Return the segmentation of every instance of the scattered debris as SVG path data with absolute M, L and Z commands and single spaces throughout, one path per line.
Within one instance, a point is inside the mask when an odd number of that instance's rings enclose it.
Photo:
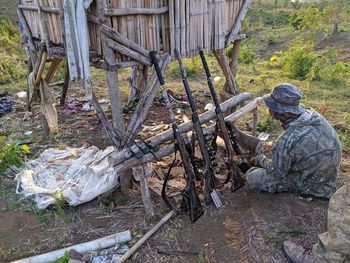
M 34 131 L 25 131 L 23 134 L 27 136 L 31 135 L 33 132 Z
M 0 118 L 6 114 L 7 113 L 11 111 L 14 104 L 14 102 L 5 98 L 0 98 Z
M 263 140 L 261 141 L 266 141 L 270 136 L 270 134 L 263 132 L 259 134 L 258 139 Z
M 215 81 L 213 82 L 217 82 L 220 81 L 221 77 L 217 76 L 216 77 L 215 76 L 213 80 Z
M 23 91 L 21 92 L 19 92 L 15 95 L 19 98 L 22 99 L 26 99 L 27 95 L 27 92 Z
M 90 102 L 83 103 L 77 100 L 72 100 L 74 101 L 69 102 L 63 112 L 68 115 L 71 115 L 79 113 L 83 111 L 85 112 L 89 112 L 93 110 L 94 110 L 94 108 L 91 104 Z
M 72 148 L 61 150 L 51 148 L 44 151 L 37 159 L 27 162 L 24 169 L 16 176 L 17 184 L 17 188 L 16 192 L 26 197 L 33 197 L 39 209 L 43 209 L 56 202 L 56 198 L 64 198 L 72 207 L 87 202 L 108 191 L 118 186 L 118 175 L 113 167 L 110 167 L 107 156 L 114 151 L 114 147 L 108 147 L 104 150 L 100 150 L 94 146 L 88 147 Z

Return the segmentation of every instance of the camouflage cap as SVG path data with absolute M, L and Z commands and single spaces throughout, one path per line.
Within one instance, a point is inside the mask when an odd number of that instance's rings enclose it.
M 281 113 L 288 113 L 299 114 L 303 113 L 305 109 L 300 103 L 302 96 L 302 92 L 296 87 L 287 83 L 283 83 L 276 86 L 271 93 L 266 95 L 263 97 L 265 102 L 266 106 L 274 112 Z

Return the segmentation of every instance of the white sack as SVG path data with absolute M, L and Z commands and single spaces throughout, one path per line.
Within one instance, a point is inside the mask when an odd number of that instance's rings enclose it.
M 112 146 L 100 151 L 95 145 L 88 148 L 71 148 L 63 150 L 53 149 L 46 149 L 37 159 L 27 162 L 24 169 L 16 176 L 17 184 L 17 193 L 27 197 L 33 197 L 39 209 L 43 209 L 50 205 L 55 203 L 55 197 L 59 197 L 62 195 L 65 200 L 72 206 L 76 206 L 80 204 L 85 203 L 110 190 L 118 186 L 118 176 L 115 171 L 115 168 L 109 166 L 107 155 L 115 150 Z

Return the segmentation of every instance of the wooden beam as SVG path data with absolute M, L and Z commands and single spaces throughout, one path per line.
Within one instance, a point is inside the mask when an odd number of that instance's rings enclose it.
M 142 65 L 140 62 L 136 61 L 132 61 L 118 62 L 114 63 L 111 65 L 107 64 L 104 60 L 100 60 L 98 61 L 90 61 L 90 64 L 95 67 L 99 69 L 102 69 L 110 71 L 115 71 L 120 69 L 133 67 Z
M 40 7 L 42 12 L 53 13 L 59 14 L 60 13 L 60 9 L 59 8 L 46 6 L 41 5 Z M 38 7 L 33 5 L 31 6 L 18 5 L 18 9 L 32 11 L 38 11 Z
M 129 48 L 137 52 L 146 57 L 150 56 L 149 55 L 149 51 L 144 48 L 133 41 L 129 39 L 121 34 L 116 30 L 113 28 L 103 24 L 101 27 L 101 32 L 102 32 L 106 35 L 112 39 Z
M 226 39 L 225 44 L 225 45 L 227 48 L 230 44 L 232 42 L 235 40 L 237 35 L 241 29 L 242 22 L 245 17 L 248 10 L 250 4 L 252 0 L 245 0 L 243 3 L 238 16 L 237 17 L 233 26 L 229 34 Z
M 165 7 L 157 8 L 127 8 L 123 9 L 109 8 L 104 9 L 104 15 L 109 16 L 119 16 L 138 15 L 160 15 L 168 12 L 170 10 L 169 9 L 166 5 Z
M 45 80 L 48 85 L 50 84 L 53 77 L 56 72 L 59 65 L 62 60 L 58 58 L 54 58 L 52 61 L 47 73 L 45 77 Z
M 146 65 L 150 65 L 152 64 L 150 58 L 142 55 L 141 54 L 126 47 L 118 43 L 111 39 L 108 39 L 107 37 L 106 41 L 109 47 L 114 50 L 121 54 L 129 57 Z
M 237 106 L 243 103 L 248 100 L 253 98 L 252 94 L 248 92 L 243 93 L 238 95 L 222 103 L 221 106 L 222 111 L 224 112 L 228 111 Z M 155 136 L 148 139 L 152 145 L 160 145 L 173 139 L 173 130 L 168 130 Z M 124 149 L 121 151 L 111 154 L 110 159 L 112 160 L 113 166 L 117 165 L 121 162 L 130 157 L 131 155 L 128 149 Z M 203 124 L 217 117 L 216 116 L 215 110 L 211 110 L 200 115 L 199 118 L 200 123 Z M 187 122 L 179 125 L 179 129 L 182 134 L 184 134 L 191 130 L 193 126 L 192 122 Z M 246 104 L 249 105 L 251 104 Z
M 92 102 L 96 112 L 105 130 L 113 145 L 118 148 L 120 147 L 120 140 L 117 134 L 110 123 L 102 108 L 99 103 L 97 98 L 93 92 L 92 94 Z
M 108 84 L 108 88 L 110 97 L 111 109 L 112 107 L 113 126 L 116 130 L 118 137 L 122 139 L 124 137 L 125 129 L 124 119 L 121 104 L 121 98 L 118 81 L 117 72 L 108 70 L 107 72 L 106 70 Z M 115 53 L 109 46 L 105 37 L 102 40 L 102 47 L 104 55 L 106 61 L 110 66 L 116 62 L 116 57 Z
M 156 72 L 154 72 L 151 77 L 149 84 L 154 86 L 149 93 L 145 92 L 139 102 L 130 120 L 128 128 L 126 132 L 126 136 L 122 143 L 123 147 L 128 146 L 133 142 L 137 135 L 153 103 L 155 97 L 160 87 L 160 83 L 156 77 Z M 163 62 L 161 66 L 161 70 L 163 75 L 164 75 L 167 67 L 171 59 L 170 54 Z M 152 83 L 152 79 L 154 79 L 153 81 Z
M 108 157 L 108 161 L 111 166 L 115 168 L 117 173 L 121 173 L 131 168 L 139 165 L 148 163 L 156 160 L 155 156 L 160 159 L 171 154 L 175 152 L 175 147 L 173 143 L 172 144 L 161 147 L 160 150 L 154 153 L 150 153 L 145 155 L 139 159 L 135 157 L 123 157 L 122 152 L 114 152 Z M 254 110 L 260 105 L 262 104 L 262 98 L 258 98 L 244 106 L 238 111 L 233 113 L 226 117 L 225 116 L 225 121 L 234 122 L 240 118 L 248 114 Z M 215 124 L 203 129 L 203 134 L 213 134 L 216 129 Z M 190 129 L 192 129 L 192 122 L 188 122 Z M 114 158 L 118 154 L 119 159 Z M 187 134 L 183 134 L 182 136 L 187 136 Z M 172 132 L 173 131 L 167 131 Z

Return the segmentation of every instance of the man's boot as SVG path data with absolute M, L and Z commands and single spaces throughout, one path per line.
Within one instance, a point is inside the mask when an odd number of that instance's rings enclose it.
M 307 250 L 301 246 L 298 245 L 290 241 L 285 241 L 283 244 L 283 251 L 285 255 L 291 263 L 318 263 L 318 262 L 314 256 L 312 250 Z

